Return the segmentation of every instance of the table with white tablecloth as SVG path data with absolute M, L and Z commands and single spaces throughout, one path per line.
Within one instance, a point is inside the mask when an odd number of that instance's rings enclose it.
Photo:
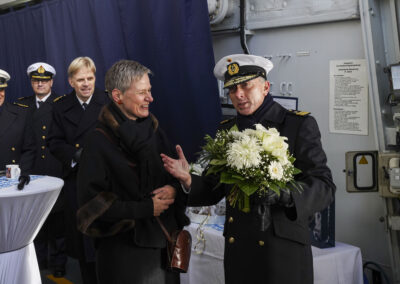
M 185 228 L 192 234 L 192 253 L 188 273 L 181 275 L 181 284 L 207 284 L 211 283 L 216 284 L 224 284 L 223 258 L 224 252 L 224 238 L 222 234 L 222 226 L 215 225 L 211 226 L 210 225 L 202 226 L 202 232 L 198 230 L 199 224 L 192 223 L 191 225 Z M 312 246 L 314 270 L 314 284 L 363 284 L 362 260 L 360 248 L 342 243 L 336 241 L 336 247 L 320 249 Z M 199 240 L 204 239 L 205 242 Z
M 31 182 L 21 190 L 17 189 L 18 181 L 0 177 L 0 283 L 14 283 L 23 284 L 27 283 L 32 284 L 41 283 L 40 273 L 33 244 L 33 241 L 51 210 L 55 203 L 64 183 L 62 179 L 46 176 L 31 176 Z

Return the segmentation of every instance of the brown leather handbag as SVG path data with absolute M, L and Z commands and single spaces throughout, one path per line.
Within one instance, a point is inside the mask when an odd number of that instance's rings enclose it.
M 167 249 L 167 269 L 177 272 L 181 273 L 185 273 L 187 272 L 190 260 L 192 241 L 190 233 L 186 230 L 176 230 L 170 235 L 158 217 L 156 218 L 161 227 L 165 235 L 168 242 Z

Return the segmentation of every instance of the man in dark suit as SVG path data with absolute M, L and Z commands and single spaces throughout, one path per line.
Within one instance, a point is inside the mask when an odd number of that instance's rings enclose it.
M 32 169 L 35 156 L 35 147 L 33 131 L 31 126 L 30 113 L 27 105 L 16 103 L 12 104 L 5 101 L 5 88 L 7 87 L 7 83 L 10 79 L 10 75 L 5 71 L 0 69 L 0 170 L 4 171 L 7 164 L 19 164 L 21 171 L 21 176 L 20 174 L 18 189 L 23 189 L 24 186 L 29 183 L 29 175 Z
M 308 224 L 313 215 L 327 207 L 334 198 L 335 186 L 332 180 L 331 172 L 326 164 L 327 160 L 321 144 L 319 128 L 314 118 L 305 112 L 292 112 L 287 110 L 273 100 L 269 94 L 270 84 L 267 80 L 267 75 L 273 66 L 271 61 L 259 56 L 237 54 L 224 57 L 216 65 L 214 71 L 215 76 L 224 82 L 224 87 L 228 89 L 230 98 L 237 112 L 237 116 L 221 123 L 220 129 L 229 129 L 236 124 L 240 131 L 250 128 L 259 123 L 268 128 L 276 128 L 282 136 L 287 137 L 289 151 L 296 159 L 294 166 L 303 171 L 294 178 L 304 186 L 302 192 L 282 190 L 279 196 L 274 192 L 261 196 L 254 194 L 250 196 L 250 212 L 246 213 L 227 203 L 226 212 L 226 220 L 224 228 L 225 244 L 224 266 L 226 283 L 261 283 L 278 284 L 300 283 L 309 284 L 313 283 L 313 265 Z M 202 206 L 215 204 L 230 193 L 232 185 L 219 184 L 219 177 L 214 175 L 204 176 L 189 175 L 189 166 L 178 144 L 177 149 L 179 160 L 162 155 L 165 168 L 179 180 L 189 192 L 189 206 Z
M 32 173 L 39 175 L 46 175 L 58 177 L 62 177 L 62 169 L 61 164 L 50 152 L 46 143 L 49 131 L 51 127 L 53 118 L 53 101 L 57 96 L 52 90 L 53 78 L 56 74 L 55 69 L 49 64 L 42 62 L 31 64 L 27 69 L 27 74 L 30 80 L 34 94 L 32 96 L 22 97 L 18 99 L 19 102 L 29 106 L 32 111 L 32 121 L 36 144 L 36 157 Z M 65 275 L 65 267 L 67 259 L 65 251 L 65 230 L 63 206 L 63 199 L 64 192 L 61 193 L 51 212 L 34 241 L 35 247 L 40 269 L 52 268 L 55 277 L 61 277 Z
M 55 101 L 53 109 L 54 113 L 54 119 L 49 140 L 50 150 L 58 160 L 62 163 L 63 171 L 65 198 L 65 206 L 66 226 L 68 229 L 66 233 L 67 241 L 67 254 L 79 260 L 82 276 L 84 283 L 96 283 L 95 262 L 94 247 L 91 239 L 81 233 L 77 230 L 76 219 L 76 213 L 78 208 L 77 199 L 77 191 L 76 176 L 83 144 L 86 134 L 95 128 L 98 116 L 103 105 L 108 102 L 108 98 L 105 92 L 95 89 L 95 75 L 96 69 L 93 61 L 88 57 L 78 57 L 72 61 L 68 69 L 68 79 L 69 83 L 74 90 L 69 94 Z

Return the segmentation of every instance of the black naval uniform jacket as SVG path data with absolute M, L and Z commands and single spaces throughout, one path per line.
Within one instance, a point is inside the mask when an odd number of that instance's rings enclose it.
M 266 231 L 261 231 L 259 217 L 256 211 L 256 206 L 252 206 L 250 213 L 245 213 L 236 208 L 231 207 L 227 200 L 226 207 L 226 220 L 224 228 L 225 244 L 225 252 L 224 263 L 226 283 L 266 283 L 270 284 L 313 283 L 313 265 L 308 224 L 314 213 L 324 209 L 333 201 L 335 189 L 330 170 L 326 165 L 327 159 L 321 145 L 319 128 L 314 118 L 308 115 L 300 116 L 287 110 L 277 103 L 272 101 L 272 105 L 263 113 L 259 122 L 266 128 L 275 127 L 281 134 L 279 135 L 288 137 L 289 151 L 296 158 L 295 166 L 303 172 L 296 176 L 296 180 L 303 182 L 303 193 L 293 192 L 294 207 L 288 208 L 276 204 L 271 206 L 272 223 Z M 216 203 L 229 193 L 230 186 L 222 185 L 214 189 L 218 182 L 217 177 L 205 176 L 193 176 L 192 187 L 189 198 L 189 206 L 211 205 Z M 221 129 L 230 129 L 236 122 L 236 118 L 220 126 Z
M 82 260 L 94 261 L 94 249 L 89 241 L 82 239 L 82 234 L 77 230 L 76 219 L 76 213 L 78 208 L 77 195 L 76 175 L 79 164 L 72 167 L 72 162 L 75 152 L 82 148 L 83 142 L 87 133 L 94 129 L 96 125 L 98 116 L 103 105 L 109 101 L 108 96 L 102 91 L 96 89 L 86 110 L 84 110 L 78 100 L 74 91 L 57 100 L 53 105 L 53 123 L 51 129 L 48 143 L 52 154 L 61 162 L 63 170 L 64 185 L 63 189 L 65 196 L 65 219 L 67 228 L 66 232 L 67 248 L 67 253 L 72 257 L 78 258 Z M 86 244 L 82 250 L 82 241 Z
M 52 124 L 53 116 L 52 108 L 53 102 L 57 97 L 56 93 L 52 93 L 43 104 L 38 108 L 37 108 L 35 95 L 19 98 L 18 101 L 23 104 L 28 105 L 30 110 L 32 111 L 32 122 L 35 135 L 36 149 L 36 157 L 33 169 L 31 174 L 46 175 L 57 177 L 62 177 L 62 172 L 61 163 L 51 154 L 47 142 L 50 128 Z
M 32 168 L 35 157 L 35 149 L 34 136 L 31 125 L 30 113 L 28 109 L 28 106 L 20 104 L 12 104 L 4 101 L 0 111 L 0 169 L 5 171 L 5 166 L 9 164 L 19 164 L 21 171 L 21 175 L 29 175 Z

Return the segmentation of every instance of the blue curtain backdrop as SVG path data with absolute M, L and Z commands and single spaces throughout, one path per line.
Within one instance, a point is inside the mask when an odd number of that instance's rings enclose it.
M 0 16 L 0 33 L 2 37 L 0 44 L 0 68 L 9 72 L 12 78 L 6 91 L 6 101 L 15 101 L 18 97 L 31 95 L 32 91 L 25 69 L 34 62 L 43 61 L 53 65 L 57 71 L 53 88 L 59 94 L 69 93 L 71 89 L 67 81 L 67 69 L 70 62 L 78 56 L 89 56 L 95 61 L 97 69 L 96 85 L 104 90 L 104 75 L 108 68 L 119 59 L 129 59 L 138 61 L 151 69 L 154 74 L 152 80 L 154 101 L 150 110 L 159 118 L 161 125 L 166 131 L 173 143 L 180 143 L 191 160 L 200 149 L 205 134 L 214 134 L 221 116 L 218 94 L 217 82 L 212 73 L 214 60 L 208 16 L 207 1 L 187 0 L 52 0 Z

